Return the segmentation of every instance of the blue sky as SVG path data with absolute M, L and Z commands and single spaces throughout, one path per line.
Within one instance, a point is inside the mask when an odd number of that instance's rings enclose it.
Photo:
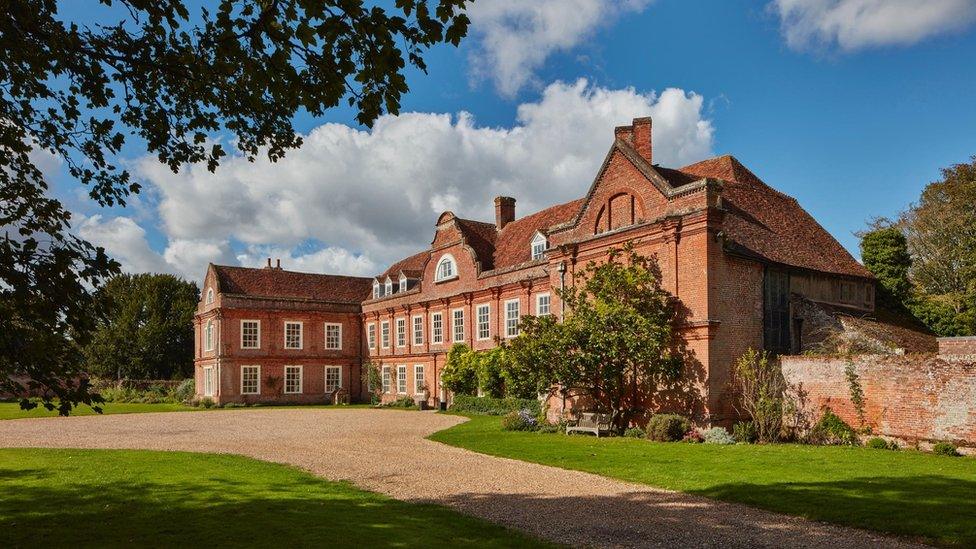
M 477 0 L 472 32 L 461 48 L 441 47 L 428 53 L 429 75 L 412 74 L 400 119 L 383 118 L 372 132 L 356 126 L 350 109 L 335 109 L 323 119 L 299 116 L 296 130 L 316 136 L 310 149 L 274 166 L 230 162 L 213 176 L 197 169 L 170 175 L 130 145 L 125 161 L 150 184 L 133 208 L 103 210 L 78 197 L 78 185 L 59 177 L 56 191 L 77 215 L 76 230 L 116 255 L 128 270 L 161 270 L 199 279 L 208 261 L 255 264 L 272 254 L 292 269 L 370 274 L 402 255 L 428 245 L 437 211 L 446 207 L 475 217 L 488 217 L 491 196 L 505 192 L 519 198 L 520 214 L 583 195 L 612 138 L 611 127 L 635 117 L 655 113 L 655 145 L 661 147 L 661 162 L 685 163 L 716 154 L 732 153 L 770 185 L 793 196 L 856 256 L 856 232 L 873 216 L 893 216 L 917 198 L 925 184 L 939 177 L 939 169 L 976 155 L 976 31 L 976 4 L 968 0 L 936 0 L 926 3 L 897 0 L 779 0 L 775 2 L 647 0 L 541 0 L 536 4 L 502 0 Z M 205 216 L 219 207 L 229 213 L 217 220 Z M 661 139 L 689 143 L 678 150 Z

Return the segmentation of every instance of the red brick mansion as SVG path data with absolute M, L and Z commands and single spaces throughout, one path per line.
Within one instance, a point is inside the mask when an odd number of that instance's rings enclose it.
M 663 274 L 663 286 L 680 300 L 684 313 L 679 330 L 692 361 L 686 368 L 696 398 L 695 415 L 718 421 L 732 414 L 728 382 L 733 361 L 750 346 L 784 353 L 802 348 L 806 330 L 794 304 L 796 299 L 869 314 L 874 308 L 874 278 L 792 198 L 771 188 L 731 156 L 721 156 L 676 169 L 654 164 L 651 119 L 642 118 L 617 129 L 603 163 L 582 198 L 517 218 L 515 198 L 496 197 L 494 223 L 459 218 L 449 211 L 439 215 L 430 247 L 394 264 L 373 279 L 291 272 L 270 266 L 258 269 L 210 265 L 196 319 L 196 376 L 198 393 L 220 401 L 320 402 L 340 388 L 354 400 L 366 397 L 361 365 L 368 359 L 381 366 L 383 399 L 427 396 L 432 406 L 450 399 L 438 383 L 448 349 L 458 342 L 483 350 L 518 334 L 520 316 L 562 314 L 555 289 L 572 282 L 574 273 L 590 261 L 604 258 L 608 249 L 632 240 L 642 254 L 656 256 Z

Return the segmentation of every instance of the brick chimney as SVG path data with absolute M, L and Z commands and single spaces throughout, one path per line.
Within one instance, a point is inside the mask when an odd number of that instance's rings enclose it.
M 500 230 L 515 219 L 515 206 L 516 202 L 515 198 L 503 196 L 495 197 L 496 228 Z
M 648 117 L 632 119 L 632 145 L 637 152 L 650 163 L 653 163 L 652 156 L 652 119 Z

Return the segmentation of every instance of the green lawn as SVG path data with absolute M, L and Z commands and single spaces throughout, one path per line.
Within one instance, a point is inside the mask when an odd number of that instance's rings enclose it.
M 118 414 L 156 412 L 189 411 L 200 409 L 184 405 L 164 403 L 158 404 L 116 403 L 106 403 L 102 405 L 103 414 Z M 0 420 L 39 417 L 57 417 L 57 411 L 49 411 L 40 406 L 28 411 L 21 410 L 18 402 L 0 402 Z M 72 410 L 71 415 L 94 415 L 96 412 L 86 405 L 83 404 Z
M 945 545 L 976 546 L 976 459 L 939 456 L 915 451 L 889 451 L 842 447 L 821 447 L 797 445 L 741 445 L 727 446 L 678 443 L 655 443 L 643 440 L 572 435 L 509 432 L 501 431 L 499 417 L 473 416 L 470 421 L 434 434 L 430 439 L 478 452 L 589 472 L 804 517 L 922 539 Z
M 342 483 L 327 481 L 293 468 L 237 456 L 175 452 L 96 450 L 0 449 L 0 529 L 4 547 L 37 546 L 107 547 L 124 546 L 250 546 L 435 547 L 440 546 L 515 547 L 537 547 L 546 545 L 519 533 L 442 507 L 404 503 Z

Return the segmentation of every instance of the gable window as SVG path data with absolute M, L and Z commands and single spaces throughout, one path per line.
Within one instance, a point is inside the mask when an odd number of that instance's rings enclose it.
M 391 295 L 393 292 L 393 288 L 392 281 L 388 276 L 385 282 L 385 295 Z
M 414 377 L 415 385 L 415 393 L 419 394 L 423 393 L 426 386 L 425 380 L 424 365 L 422 364 L 418 364 L 414 366 L 415 373 Z
M 435 278 L 437 282 L 449 280 L 457 277 L 457 268 L 455 260 L 451 254 L 445 254 L 440 260 L 437 266 Z
M 208 288 L 206 294 L 206 304 L 210 304 L 214 303 L 214 291 L 212 288 Z
M 546 238 L 541 233 L 537 233 L 531 242 L 531 259 L 536 260 L 544 258 L 547 245 Z
M 375 299 L 381 297 L 382 293 L 381 291 L 381 287 L 379 282 L 374 280 L 373 285 L 373 298 Z
M 490 338 L 490 305 L 488 304 L 477 305 L 476 311 L 477 323 L 477 339 L 482 341 Z
M 260 394 L 260 386 L 259 382 L 260 376 L 260 366 L 241 366 L 241 394 Z
M 518 299 L 505 301 L 505 337 L 515 337 L 519 334 L 518 325 L 520 314 L 520 303 Z
M 297 394 L 302 393 L 303 387 L 303 378 L 302 374 L 303 368 L 302 366 L 285 366 L 285 370 L 284 375 L 285 379 L 284 388 L 284 393 L 289 394 Z
M 399 279 L 399 292 L 406 292 L 407 290 L 408 284 L 408 280 L 406 276 L 401 274 L 400 278 Z
M 241 349 L 260 349 L 260 320 L 241 320 Z
M 551 298 L 549 293 L 541 293 L 536 296 L 536 316 L 549 316 L 551 313 Z
M 464 342 L 464 309 L 454 309 L 452 313 L 453 341 L 456 342 Z
M 397 389 L 398 393 L 402 394 L 406 394 L 407 390 L 407 365 L 397 365 Z
M 441 312 L 431 314 L 431 344 L 439 344 L 443 343 L 443 316 Z
M 214 347 L 214 324 L 213 320 L 208 320 L 205 327 L 205 351 L 213 351 Z
M 338 323 L 325 323 L 325 350 L 342 350 L 342 325 Z
M 391 393 L 391 377 L 390 366 L 382 366 L 382 387 L 383 393 Z
M 381 342 L 382 348 L 387 349 L 390 345 L 390 326 L 389 321 L 383 321 L 381 324 Z
M 325 383 L 325 392 L 328 393 L 338 390 L 341 386 L 341 367 L 337 366 L 325 366 L 325 373 L 324 377 Z
M 367 326 L 368 348 L 372 349 L 376 349 L 376 327 L 375 323 L 369 323 Z
M 286 349 L 303 349 L 303 322 L 285 322 L 285 338 L 284 345 Z
M 419 315 L 413 317 L 413 344 L 417 346 L 423 345 L 423 316 Z
M 396 347 L 404 347 L 406 344 L 406 318 L 397 318 L 395 322 L 396 322 Z

